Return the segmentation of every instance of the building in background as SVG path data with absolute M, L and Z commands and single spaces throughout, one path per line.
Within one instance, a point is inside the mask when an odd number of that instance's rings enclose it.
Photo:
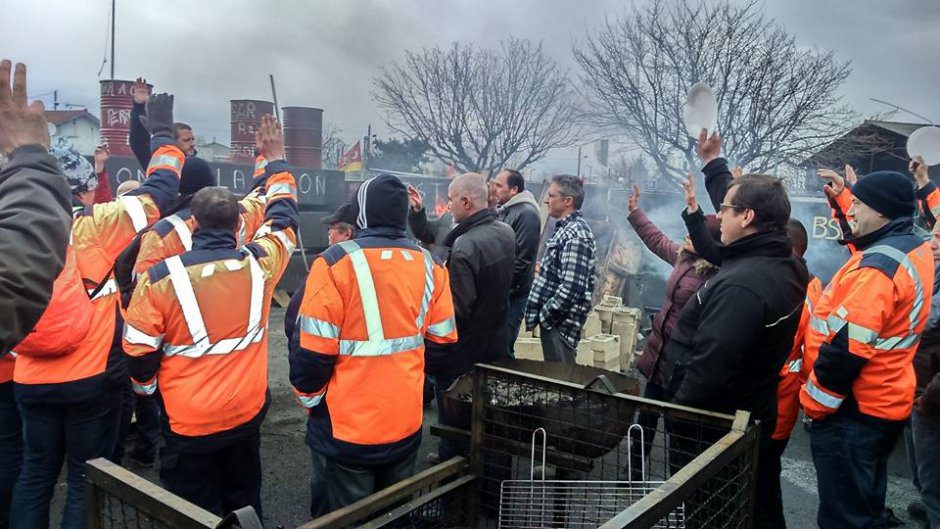
M 227 161 L 231 153 L 229 146 L 218 142 L 214 136 L 210 142 L 197 138 L 196 148 L 199 156 L 205 160 L 215 162 L 223 162 Z
M 62 139 L 70 143 L 75 150 L 84 155 L 92 155 L 99 141 L 100 125 L 99 119 L 85 109 L 78 110 L 60 110 L 45 111 L 45 117 L 47 121 L 55 130 L 49 129 L 52 143 Z

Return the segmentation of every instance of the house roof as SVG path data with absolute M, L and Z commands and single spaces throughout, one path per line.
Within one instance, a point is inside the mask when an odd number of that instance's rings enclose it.
M 903 142 L 915 131 L 928 124 L 874 120 L 866 120 L 803 161 L 800 165 L 804 166 L 812 164 L 830 164 L 836 161 L 843 163 L 848 162 L 857 157 L 865 157 L 903 147 Z M 893 139 L 898 136 L 903 139 Z
M 906 137 L 911 135 L 915 131 L 925 126 L 929 126 L 929 124 L 921 124 L 902 122 L 881 121 L 875 120 L 866 120 L 866 123 L 901 135 Z
M 46 121 L 55 125 L 60 125 L 71 122 L 81 117 L 86 117 L 94 121 L 96 125 L 100 125 L 99 120 L 86 109 L 79 110 L 67 110 L 61 111 L 53 110 L 44 112 Z

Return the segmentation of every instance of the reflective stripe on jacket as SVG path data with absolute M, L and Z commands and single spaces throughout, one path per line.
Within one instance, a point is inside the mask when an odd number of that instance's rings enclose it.
M 300 349 L 290 353 L 290 379 L 301 404 L 310 410 L 307 440 L 313 449 L 339 461 L 373 463 L 396 461 L 419 445 L 422 425 L 425 339 L 440 343 L 455 343 L 457 338 L 453 304 L 447 271 L 425 251 L 401 236 L 384 236 L 381 229 L 363 230 L 357 239 L 334 245 L 315 260 L 308 277 L 300 312 Z
M 804 368 L 804 355 L 805 335 L 810 316 L 822 293 L 821 281 L 817 277 L 813 277 L 808 285 L 806 299 L 801 316 L 799 327 L 795 336 L 793 350 L 781 369 L 777 397 L 778 414 L 775 429 L 771 438 L 781 440 L 789 438 L 796 421 L 800 407 L 799 402 L 799 389 L 804 382 L 808 372 Z
M 268 319 L 273 292 L 288 263 L 295 244 L 298 215 L 294 180 L 285 163 L 279 161 L 268 164 L 267 200 L 265 223 L 257 232 L 253 241 L 241 249 L 236 249 L 236 233 L 219 229 L 199 229 L 193 235 L 193 250 L 170 258 L 150 268 L 141 276 L 127 311 L 123 339 L 124 350 L 128 356 L 133 388 L 139 395 L 153 395 L 159 387 L 172 433 L 185 438 L 202 439 L 233 432 L 248 424 L 260 423 L 267 400 Z
M 805 361 L 811 370 L 800 392 L 800 401 L 808 416 L 821 419 L 845 407 L 864 416 L 895 421 L 907 419 L 911 411 L 914 397 L 915 377 L 911 362 L 928 315 L 934 278 L 932 257 L 928 244 L 912 233 L 912 218 L 902 218 L 892 222 L 869 237 L 867 243 L 858 242 L 857 251 L 834 276 L 822 294 L 812 314 L 806 332 Z
M 78 269 L 90 294 L 103 279 L 106 284 L 92 300 L 94 309 L 88 333 L 78 348 L 71 353 L 61 356 L 33 357 L 19 356 L 14 374 L 18 399 L 48 403 L 83 401 L 104 388 L 105 374 L 115 331 L 118 298 L 116 283 L 108 276 L 115 260 L 136 234 L 160 218 L 161 212 L 170 206 L 178 196 L 179 179 L 184 161 L 183 153 L 168 138 L 154 137 L 154 161 L 160 165 L 148 167 L 148 178 L 141 187 L 111 202 L 94 205 L 87 214 L 77 216 L 73 221 L 70 245 L 75 254 Z

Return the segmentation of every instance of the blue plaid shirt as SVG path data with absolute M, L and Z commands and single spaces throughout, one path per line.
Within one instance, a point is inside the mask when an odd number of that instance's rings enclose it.
M 562 336 L 573 346 L 577 346 L 583 326 L 591 307 L 591 301 L 595 285 L 595 240 L 592 231 L 579 210 L 557 222 L 553 235 L 546 241 L 544 254 L 540 266 L 540 271 L 533 284 L 528 300 L 525 314 L 526 328 L 531 330 L 538 325 L 545 329 L 557 328 Z

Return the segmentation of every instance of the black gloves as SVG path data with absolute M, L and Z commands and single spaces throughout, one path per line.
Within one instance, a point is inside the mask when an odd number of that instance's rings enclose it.
M 141 124 L 148 130 L 152 136 L 163 136 L 173 140 L 176 137 L 173 129 L 173 109 L 174 95 L 162 93 L 151 96 L 147 104 L 146 115 L 140 115 Z

